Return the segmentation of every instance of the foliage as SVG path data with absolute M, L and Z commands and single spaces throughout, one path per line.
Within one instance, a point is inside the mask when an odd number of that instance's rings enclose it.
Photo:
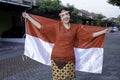
M 101 14 L 97 14 L 95 19 L 96 21 L 96 25 L 101 26 L 105 26 L 105 20 L 102 20 L 106 17 Z
M 119 6 L 120 9 L 120 0 L 108 0 L 108 3 L 113 4 L 111 5 Z M 114 22 L 118 25 L 116 26 L 120 27 L 120 14 L 118 17 L 114 19 Z
M 59 20 L 59 15 L 58 17 L 59 11 L 59 9 L 63 7 L 67 7 L 71 14 L 71 22 L 74 23 L 79 23 L 84 24 L 85 23 L 86 25 L 86 20 L 93 20 L 91 19 L 86 16 L 78 16 L 79 11 L 78 13 L 79 10 L 77 9 L 72 5 L 66 4 L 68 5 L 64 6 L 62 5 L 60 0 L 42 0 L 44 1 L 39 1 L 37 2 L 35 8 L 34 6 L 30 12 L 32 12 L 34 14 L 46 17 Z M 104 16 L 101 14 L 97 15 L 97 16 L 95 20 L 96 20 L 96 25 L 100 25 L 103 24 L 102 19 L 106 16 Z
M 120 14 L 116 19 L 116 23 L 120 26 Z
M 62 7 L 61 2 L 58 0 L 45 0 L 41 2 L 37 2 L 36 5 L 36 7 L 32 9 L 32 13 L 43 16 L 51 18 L 58 18 L 58 12 L 59 10 L 58 9 Z
M 67 7 L 71 13 L 71 22 L 74 23 L 81 23 L 81 21 L 80 16 L 76 15 L 78 14 L 78 10 L 76 8 L 75 9 L 73 5 L 71 5 L 67 4 Z
M 119 6 L 120 8 L 120 0 L 108 0 L 108 4 L 109 3 L 113 5 Z
M 112 19 L 115 24 L 115 26 L 116 26 L 120 28 L 120 15 L 116 18 L 114 18 Z
M 75 9 L 73 5 L 66 4 L 68 5 L 66 6 L 64 6 L 62 5 L 60 0 L 44 0 L 41 2 L 37 2 L 36 6 L 37 4 L 37 6 L 32 8 L 31 12 L 34 14 L 46 17 L 56 19 L 58 20 L 59 18 L 58 13 L 59 15 L 59 9 L 63 7 L 67 7 L 68 9 L 71 13 L 71 22 L 74 23 L 81 23 L 81 21 L 78 15 L 76 14 L 78 14 L 78 10 L 76 8 Z

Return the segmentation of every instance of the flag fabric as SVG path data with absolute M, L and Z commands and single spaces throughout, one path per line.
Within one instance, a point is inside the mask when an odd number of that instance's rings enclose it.
M 84 34 L 77 35 L 81 37 L 77 39 L 74 46 L 75 56 L 76 63 L 75 61 L 76 66 L 76 70 L 79 71 L 94 73 L 102 73 L 103 60 L 104 44 L 104 35 L 99 36 L 95 38 L 92 38 L 88 40 L 84 39 L 88 34 L 89 36 L 88 32 L 87 34 L 83 32 L 82 33 Z M 51 65 L 51 57 L 52 49 L 53 49 L 56 37 L 56 35 L 55 33 L 51 31 L 51 33 L 45 33 L 47 34 L 41 33 L 45 31 L 40 29 L 39 29 L 34 26 L 28 19 L 26 22 L 26 33 L 25 46 L 24 55 L 28 56 L 29 57 L 34 60 L 46 65 Z M 31 14 L 30 15 L 30 16 L 40 23 L 47 28 L 51 26 L 56 26 L 57 28 L 57 24 L 59 23 L 59 21 L 51 19 L 50 19 L 43 17 Z M 96 26 L 92 26 L 76 24 L 75 25 L 79 26 L 81 31 L 85 31 L 86 30 L 90 32 L 91 33 L 105 29 L 105 28 L 100 27 Z M 83 38 L 81 38 L 82 36 Z

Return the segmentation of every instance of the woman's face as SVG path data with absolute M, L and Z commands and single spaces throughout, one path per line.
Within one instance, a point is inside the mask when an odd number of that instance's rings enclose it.
M 59 15 L 61 19 L 62 22 L 67 24 L 67 22 L 68 24 L 70 20 L 70 16 L 69 11 L 64 10 L 63 9 Z

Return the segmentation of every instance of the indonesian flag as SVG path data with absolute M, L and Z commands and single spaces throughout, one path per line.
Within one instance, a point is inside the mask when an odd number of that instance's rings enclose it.
M 76 70 L 79 71 L 94 73 L 100 73 L 102 72 L 103 58 L 103 47 L 104 39 L 104 35 L 102 35 L 97 37 L 89 40 L 85 40 L 80 38 L 76 40 L 74 49 L 75 53 L 76 65 Z M 24 54 L 32 59 L 37 61 L 43 64 L 51 66 L 51 55 L 55 40 L 56 36 L 56 34 L 54 34 L 54 32 L 43 34 L 45 33 L 41 33 L 40 29 L 36 28 L 29 20 L 26 20 L 26 32 L 25 47 Z M 43 26 L 44 28 L 44 24 L 46 26 L 50 26 L 57 25 L 59 21 L 50 19 L 43 17 L 30 14 L 30 16 L 36 20 L 36 21 L 40 22 Z M 103 30 L 104 28 L 96 26 L 92 27 L 94 26 L 83 25 L 75 24 L 78 25 L 81 27 L 82 31 L 84 30 L 88 31 L 92 33 L 98 31 Z M 86 34 L 83 31 L 83 34 L 78 35 L 84 37 L 85 37 L 90 34 Z

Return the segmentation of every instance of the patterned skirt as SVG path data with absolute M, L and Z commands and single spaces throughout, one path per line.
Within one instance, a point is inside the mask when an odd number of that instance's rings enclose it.
M 75 80 L 75 64 L 73 63 L 67 62 L 69 63 L 65 62 L 62 62 L 51 60 L 52 66 L 52 74 L 53 80 Z

